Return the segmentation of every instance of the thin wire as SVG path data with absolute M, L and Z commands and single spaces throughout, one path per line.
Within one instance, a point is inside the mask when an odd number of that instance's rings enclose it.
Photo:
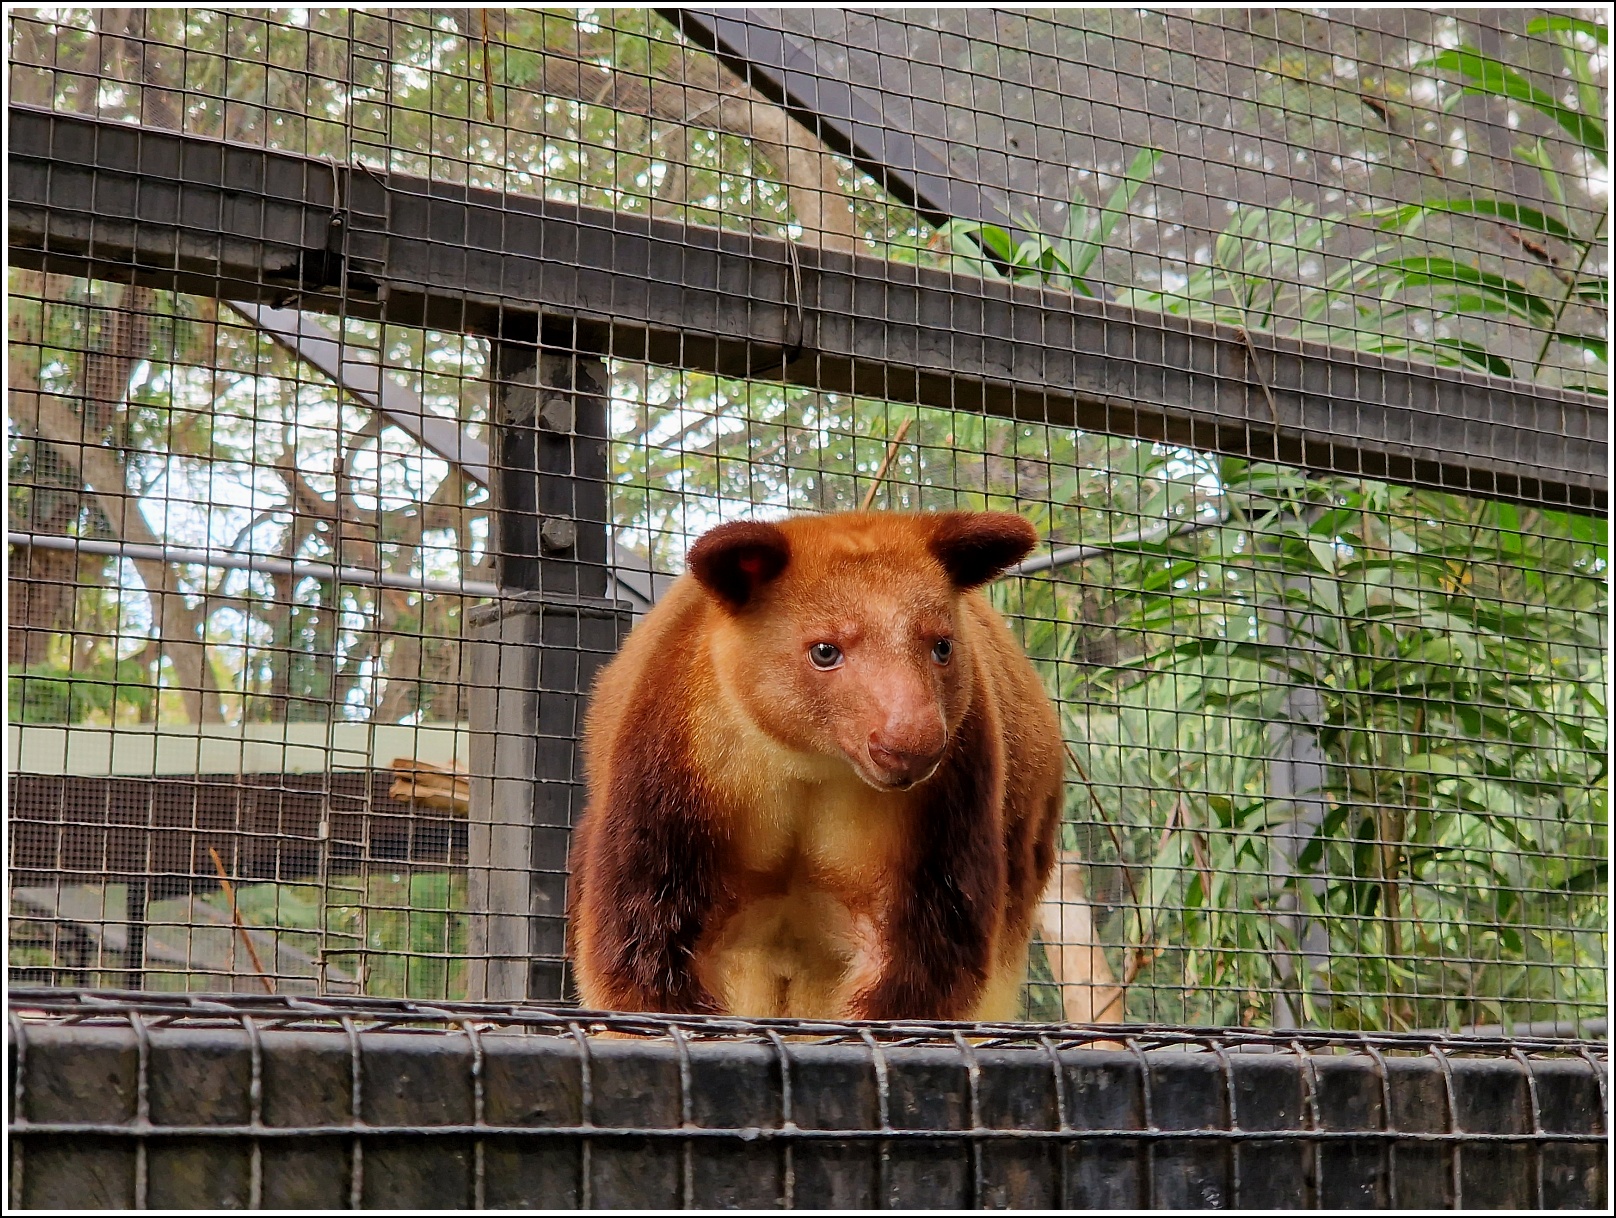
M 19 10 L 8 26 L 14 207 L 10 479 L 12 981 L 207 990 L 259 984 L 219 911 L 216 851 L 280 987 L 448 999 L 535 996 L 566 949 L 500 946 L 491 927 L 558 925 L 566 838 L 529 822 L 535 804 L 585 805 L 575 765 L 587 689 L 630 618 L 557 617 L 501 576 L 530 561 L 543 596 L 599 557 L 641 616 L 667 593 L 694 538 L 724 519 L 870 507 L 1015 509 L 1046 541 L 991 592 L 1050 695 L 1084 790 L 1068 790 L 1058 853 L 1081 861 L 1088 942 L 1035 945 L 1023 1009 L 1051 1022 L 1101 978 L 1056 976 L 1069 957 L 1115 973 L 1118 1009 L 1180 1027 L 1307 1018 L 1326 1026 L 1602 1034 L 1606 1003 L 1604 423 L 1585 344 L 1604 332 L 1602 211 L 1573 130 L 1528 107 L 1510 128 L 1485 106 L 1451 109 L 1464 74 L 1429 61 L 1429 47 L 1487 44 L 1523 74 L 1596 67 L 1588 35 L 1419 10 L 1379 18 L 1282 10 L 1237 22 L 1202 12 L 790 11 L 744 17 L 753 49 L 779 38 L 780 62 L 714 57 L 687 15 L 502 11 L 498 115 L 488 13 L 148 11 L 53 19 Z M 1526 293 L 1483 315 L 1409 275 L 1470 266 Z M 335 316 L 334 354 L 285 340 L 319 328 L 279 317 L 280 344 L 227 301 Z M 1480 215 L 1523 174 L 1545 184 L 1542 231 Z M 574 526 L 571 557 L 517 544 L 522 522 Z M 1010 244 L 989 259 L 947 216 L 1002 222 Z M 1256 463 L 1281 423 L 1310 469 Z M 544 641 L 536 676 L 511 667 L 523 621 Z M 498 351 L 538 350 L 532 382 L 511 383 Z M 597 368 L 598 398 L 553 371 Z M 870 436 L 893 437 L 871 484 Z M 508 745 L 539 760 L 513 777 Z M 94 221 L 93 259 L 71 235 Z

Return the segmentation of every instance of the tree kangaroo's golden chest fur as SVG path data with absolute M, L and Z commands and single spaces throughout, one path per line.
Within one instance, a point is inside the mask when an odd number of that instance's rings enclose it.
M 718 910 L 696 945 L 694 965 L 698 977 L 728 1011 L 737 1015 L 834 1018 L 844 1013 L 854 994 L 878 975 L 881 966 L 879 926 L 888 918 L 881 879 L 901 867 L 912 828 L 912 800 L 906 793 L 880 794 L 849 773 L 805 774 L 776 750 L 761 750 L 730 771 L 739 781 L 732 790 L 726 835 L 733 899 Z
M 1037 536 L 1023 520 L 1005 513 L 857 514 L 723 525 L 697 541 L 684 576 L 634 632 L 598 681 L 585 734 L 591 804 L 574 838 L 569 906 L 575 972 L 584 1003 L 598 1008 L 832 1018 L 1013 1018 L 1037 901 L 1051 870 L 1061 803 L 1062 745 L 1055 713 L 1033 669 L 977 587 L 1030 550 Z

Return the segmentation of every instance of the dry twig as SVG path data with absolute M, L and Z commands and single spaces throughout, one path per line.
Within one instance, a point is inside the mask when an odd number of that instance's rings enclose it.
M 493 84 L 490 61 L 488 26 L 488 10 L 484 8 L 479 10 L 481 26 L 481 50 L 486 117 L 489 124 L 496 123 L 493 96 Z
M 877 493 L 913 421 L 912 416 L 903 422 L 889 444 L 885 455 L 861 504 L 861 511 L 869 511 Z
M 273 984 L 257 953 L 248 931 L 241 919 L 238 908 L 235 890 L 229 879 L 219 854 L 213 847 L 209 847 L 208 852 L 215 866 L 224 893 L 228 901 L 231 920 L 246 949 L 252 964 L 266 993 L 274 993 Z

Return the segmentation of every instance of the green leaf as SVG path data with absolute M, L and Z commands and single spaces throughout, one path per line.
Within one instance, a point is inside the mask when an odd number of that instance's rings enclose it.
M 1530 145 L 1519 145 L 1515 150 L 1515 156 L 1538 169 L 1551 195 L 1564 212 L 1567 206 L 1567 197 L 1563 181 L 1552 156 L 1541 137 L 1537 137 Z
M 1443 338 L 1434 340 L 1436 346 L 1458 352 L 1464 362 L 1496 376 L 1507 377 L 1514 377 L 1513 369 L 1509 362 L 1475 343 L 1464 340 Z
M 1071 265 L 1073 274 L 1080 278 L 1085 276 L 1134 198 L 1152 175 L 1163 154 L 1161 150 L 1153 148 L 1142 148 L 1133 158 L 1122 180 L 1109 196 L 1099 212 L 1093 235 L 1084 241 Z
M 1574 244 L 1583 244 L 1563 223 L 1535 209 L 1513 202 L 1484 197 L 1472 199 L 1448 200 L 1430 200 L 1402 207 L 1381 209 L 1367 213 L 1373 217 L 1384 217 L 1380 225 L 1383 229 L 1404 228 L 1416 218 L 1434 213 L 1471 214 L 1493 218 L 1520 228 L 1532 229 Z
M 1391 231 L 1404 228 L 1427 215 L 1429 210 L 1424 204 L 1409 204 L 1400 206 L 1372 209 L 1362 214 L 1365 218 L 1375 221 L 1380 229 Z
M 1554 341 L 1593 353 L 1602 363 L 1608 363 L 1608 342 L 1604 338 L 1557 331 L 1552 334 Z
M 1455 213 L 1467 212 L 1494 218 L 1519 227 L 1544 233 L 1572 244 L 1587 244 L 1575 236 L 1568 227 L 1555 218 L 1533 208 L 1514 202 L 1483 197 L 1471 200 L 1457 200 L 1441 204 L 1440 209 Z
M 1410 305 L 1383 310 L 1382 318 L 1387 320 L 1429 307 L 1441 315 L 1496 314 L 1507 314 L 1511 312 L 1506 303 L 1497 299 L 1449 289 L 1434 293 L 1434 298 L 1430 305 Z M 1414 348 L 1422 345 L 1414 343 Z M 1398 340 L 1385 340 L 1389 343 Z
M 997 225 L 977 225 L 976 238 L 983 248 L 1006 263 L 1013 265 L 1015 260 L 1015 249 L 1012 237 L 1007 230 Z
M 1466 88 L 1466 92 L 1505 97 L 1530 105 L 1561 126 L 1602 164 L 1606 164 L 1606 140 L 1604 125 L 1596 118 L 1567 108 L 1502 62 L 1466 47 L 1442 51 L 1432 58 L 1416 63 L 1413 68 L 1430 68 L 1458 72 L 1474 83 Z
M 1429 342 L 1415 340 L 1393 346 L 1389 344 L 1383 349 L 1388 353 L 1405 352 L 1411 356 L 1424 356 L 1442 367 L 1473 367 L 1496 375 L 1507 376 L 1513 374 L 1502 371 L 1509 364 L 1497 357 L 1484 352 L 1477 345 L 1458 340 L 1442 339 Z
M 1539 35 L 1551 32 L 1570 32 L 1583 34 L 1595 40 L 1599 46 L 1608 46 L 1608 30 L 1605 25 L 1584 19 L 1562 16 L 1551 16 L 1534 19 L 1527 24 L 1526 31 L 1528 35 Z
M 1067 246 L 1073 249 L 1087 238 L 1090 225 L 1087 204 L 1080 191 L 1074 191 L 1069 206 L 1067 218 L 1063 231 L 1063 237 Z M 1075 265 L 1075 258 L 1069 255 L 1067 259 L 1068 265 Z
M 1041 237 L 1032 237 L 1022 241 L 1015 248 L 1012 260 L 1012 265 L 1019 268 L 1039 268 L 1051 252 L 1047 240 Z
M 1544 301 L 1516 281 L 1449 258 L 1433 257 L 1411 257 L 1382 264 L 1403 286 L 1436 285 L 1453 285 L 1472 289 L 1502 304 L 1512 312 L 1528 319 L 1546 323 L 1552 321 L 1553 309 Z
M 989 261 L 978 256 L 977 252 L 983 248 L 979 236 L 983 226 L 979 223 L 955 218 L 949 221 L 937 230 L 939 237 L 943 239 L 954 253 L 954 265 L 956 270 L 963 270 L 979 277 L 997 279 L 1002 277 L 996 266 Z
M 1609 295 L 1609 280 L 1603 277 L 1595 279 L 1579 280 L 1573 287 L 1572 294 L 1576 299 L 1603 306 L 1607 303 Z
M 1469 773 L 1452 758 L 1443 754 L 1418 753 L 1405 756 L 1402 760 L 1402 768 L 1412 772 L 1457 776 Z

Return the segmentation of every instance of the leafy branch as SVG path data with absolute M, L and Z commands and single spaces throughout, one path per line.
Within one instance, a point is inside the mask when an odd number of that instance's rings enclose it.
M 1147 147 L 1137 152 L 1120 182 L 1101 205 L 1092 209 L 1080 192 L 1074 194 L 1068 207 L 1066 223 L 1060 236 L 1054 238 L 1041 232 L 1035 219 L 1020 217 L 1024 229 L 1033 234 L 1017 243 L 1011 232 L 1000 226 L 955 218 L 938 228 L 937 240 L 952 249 L 955 268 L 984 278 L 1031 282 L 1097 299 L 1099 294 L 1087 277 L 1141 188 L 1148 182 L 1164 153 Z
M 1414 254 L 1381 262 L 1372 283 L 1388 298 L 1415 296 L 1407 310 L 1427 309 L 1441 320 L 1500 318 L 1516 321 L 1541 334 L 1529 373 L 1533 379 L 1541 375 L 1556 344 L 1607 366 L 1609 349 L 1603 334 L 1609 295 L 1608 274 L 1584 274 L 1596 250 L 1603 249 L 1605 217 L 1600 217 L 1585 233 L 1577 232 L 1558 173 L 1539 137 L 1516 148 L 1516 158 L 1538 170 L 1563 215 L 1556 216 L 1520 200 L 1485 194 L 1456 198 L 1433 196 L 1416 203 L 1370 212 L 1383 229 L 1414 239 L 1425 222 L 1437 216 L 1492 220 L 1555 276 L 1555 291 L 1550 297 L 1475 260 Z M 1442 51 L 1413 65 L 1416 69 L 1450 74 L 1461 82 L 1448 104 L 1467 96 L 1479 96 L 1535 111 L 1569 137 L 1591 166 L 1607 167 L 1606 128 L 1599 117 L 1602 95 L 1593 83 L 1591 57 L 1609 47 L 1606 27 L 1583 19 L 1557 16 L 1535 19 L 1527 25 L 1528 34 L 1558 37 L 1569 74 L 1578 86 L 1579 108 L 1571 107 L 1536 85 L 1510 65 L 1466 45 Z M 1519 376 L 1516 366 L 1497 351 L 1448 335 L 1408 345 L 1445 365 L 1468 364 L 1497 375 Z M 1593 331 L 1568 324 L 1568 316 L 1577 308 L 1587 308 L 1596 323 Z M 1569 259 L 1555 255 L 1548 242 L 1570 250 Z M 1592 53 L 1578 39 L 1599 49 Z

